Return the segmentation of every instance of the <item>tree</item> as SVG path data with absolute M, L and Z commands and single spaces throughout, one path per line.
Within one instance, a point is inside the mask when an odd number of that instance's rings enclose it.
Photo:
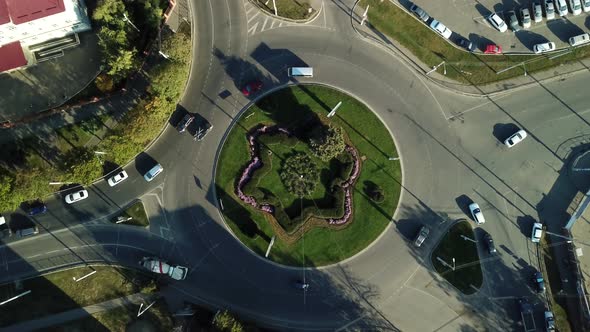
M 314 191 L 319 181 L 319 171 L 317 166 L 308 154 L 301 153 L 296 153 L 285 160 L 283 167 L 279 173 L 281 180 L 288 191 L 300 197 L 308 196 Z
M 100 0 L 92 16 L 93 19 L 100 22 L 104 24 L 116 24 L 120 23 L 126 14 L 126 10 L 124 2 L 119 0 Z
M 244 328 L 242 324 L 232 315 L 226 310 L 217 313 L 214 318 L 212 324 L 215 330 L 223 332 L 243 332 Z
M 335 157 L 344 151 L 345 148 L 344 133 L 341 127 L 335 127 L 330 125 L 328 126 L 324 126 L 318 127 L 310 140 L 310 146 L 313 153 L 319 158 L 324 161 L 328 161 Z
M 107 73 L 112 76 L 121 78 L 127 76 L 128 73 L 131 72 L 134 67 L 135 63 L 135 49 L 131 50 L 119 49 L 118 54 L 108 57 L 107 58 L 107 64 L 110 68 Z

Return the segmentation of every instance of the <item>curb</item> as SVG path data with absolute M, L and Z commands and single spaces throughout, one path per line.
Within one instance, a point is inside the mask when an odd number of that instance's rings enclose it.
M 308 23 L 314 20 L 318 17 L 320 13 L 323 9 L 323 3 L 319 10 L 316 10 L 314 14 L 308 18 L 306 19 L 292 19 L 270 13 L 263 9 L 256 1 L 257 0 L 248 0 L 252 5 L 259 9 L 259 11 L 268 16 L 277 19 L 285 21 L 285 22 L 303 24 Z M 314 7 L 309 6 L 312 8 Z
M 219 200 L 216 189 L 216 185 L 213 185 L 213 194 L 216 199 L 215 204 L 219 215 L 226 229 L 243 248 L 257 258 L 276 267 L 296 271 L 300 271 L 303 269 L 308 271 L 315 270 L 323 270 L 344 264 L 358 257 L 376 244 L 387 232 L 391 228 L 393 224 L 392 220 L 397 216 L 399 209 L 399 205 L 404 195 L 404 185 L 405 181 L 403 164 L 401 162 L 403 159 L 395 138 L 392 134 L 390 128 L 384 125 L 392 138 L 399 158 L 401 175 L 402 179 L 400 186 L 400 195 L 394 212 L 392 218 L 389 223 L 378 236 L 365 247 L 358 252 L 338 262 L 320 266 L 312 267 L 298 267 L 281 264 L 265 258 L 259 255 L 246 245 L 239 239 L 228 225 L 224 216 L 219 206 Z M 330 88 L 352 97 L 353 97 L 366 107 L 383 123 L 381 116 L 368 106 L 366 102 L 352 93 L 331 85 L 319 82 L 306 82 L 304 83 L 287 83 L 273 88 L 258 96 L 245 105 L 240 112 L 237 113 L 232 122 L 227 128 L 216 152 L 213 168 L 213 183 L 215 184 L 216 175 L 218 166 L 219 156 L 226 142 L 228 135 L 244 113 L 248 111 L 253 104 L 260 99 L 276 91 L 290 87 L 302 85 L 317 85 Z

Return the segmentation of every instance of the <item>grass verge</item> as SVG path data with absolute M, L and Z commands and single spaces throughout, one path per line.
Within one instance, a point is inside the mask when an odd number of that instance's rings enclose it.
M 162 301 L 158 301 L 138 318 L 137 315 L 138 306 L 125 306 L 98 313 L 93 314 L 88 317 L 70 322 L 58 327 L 47 329 L 43 331 L 67 332 L 72 331 L 110 331 L 114 332 L 137 331 L 172 331 L 173 325 L 172 316 Z
M 308 0 L 275 0 L 278 16 L 296 20 L 305 19 L 311 16 L 314 10 L 312 8 L 312 12 L 309 12 L 309 8 L 310 8 Z M 269 13 L 274 15 L 273 0 L 254 0 L 258 5 L 261 8 Z
M 497 75 L 496 72 L 527 61 L 526 70 L 531 73 L 575 61 L 590 56 L 590 47 L 577 47 L 570 53 L 551 60 L 547 55 L 487 55 L 470 53 L 454 47 L 423 23 L 413 18 L 406 12 L 388 1 L 372 0 L 361 0 L 359 5 L 364 8 L 369 4 L 368 20 L 374 29 L 394 39 L 415 55 L 419 60 L 431 67 L 446 61 L 447 69 L 447 77 L 463 83 L 480 85 L 523 75 L 522 65 Z
M 127 225 L 140 226 L 145 227 L 149 226 L 149 221 L 145 211 L 144 205 L 141 201 L 137 201 L 126 209 L 121 215 L 117 217 L 112 219 L 111 222 L 115 223 L 119 220 L 118 217 L 127 221 L 121 222 Z M 125 220 L 129 218 L 132 219 Z
M 551 243 L 549 236 L 543 236 L 541 244 L 541 252 L 546 270 L 547 277 L 549 285 L 550 295 L 546 297 L 551 303 L 551 307 L 553 311 L 556 326 L 560 332 L 570 332 L 572 331 L 568 316 L 566 309 L 567 305 L 564 297 L 558 295 L 560 291 L 563 287 L 557 265 L 558 263 L 554 259 Z
M 460 221 L 452 226 L 433 252 L 431 256 L 431 261 L 436 271 L 450 283 L 463 293 L 468 295 L 476 292 L 481 286 L 483 281 L 483 277 L 476 244 L 470 241 L 465 240 L 460 236 L 465 236 L 474 239 L 475 235 L 469 221 Z M 455 259 L 454 269 L 442 263 L 438 258 L 452 266 Z
M 234 193 L 236 182 L 250 157 L 245 134 L 248 130 L 258 124 L 271 124 L 278 123 L 287 125 L 300 120 L 297 115 L 307 111 L 312 111 L 324 116 L 332 109 L 327 105 L 335 105 L 342 100 L 342 105 L 335 116 L 330 119 L 334 124 L 343 128 L 363 159 L 362 169 L 353 194 L 353 221 L 344 229 L 315 228 L 307 232 L 303 239 L 291 245 L 277 239 L 270 253 L 270 259 L 283 264 L 292 265 L 319 266 L 337 262 L 356 254 L 371 243 L 389 224 L 399 199 L 401 178 L 401 170 L 398 162 L 392 162 L 387 158 L 398 155 L 389 132 L 375 115 L 356 99 L 335 90 L 319 86 L 304 85 L 283 89 L 265 97 L 245 113 L 229 134 L 219 158 L 216 175 L 217 194 L 223 203 L 225 220 L 236 236 L 247 246 L 259 255 L 264 255 L 274 231 L 262 213 L 241 203 Z M 385 191 L 385 200 L 377 205 L 361 189 L 368 182 L 378 183 Z
M 31 293 L 4 305 L 0 317 L 0 326 L 8 326 L 20 322 L 102 302 L 140 292 L 145 293 L 151 293 L 156 289 L 154 281 L 138 271 L 109 267 L 95 267 L 96 273 L 78 282 L 73 281 L 73 277 L 79 278 L 93 271 L 84 267 L 54 273 L 22 281 L 21 287 L 17 288 L 14 283 L 7 284 L 0 286 L 0 295 L 3 300 L 10 298 L 30 289 Z

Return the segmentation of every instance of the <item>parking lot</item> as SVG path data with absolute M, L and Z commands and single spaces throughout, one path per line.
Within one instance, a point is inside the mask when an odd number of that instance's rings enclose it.
M 531 28 L 525 29 L 520 26 L 521 30 L 516 32 L 508 31 L 501 33 L 487 22 L 486 17 L 494 11 L 508 23 L 506 12 L 513 9 L 518 13 L 519 9 L 524 7 L 529 8 L 532 16 L 531 1 L 519 3 L 512 1 L 506 1 L 500 2 L 492 0 L 441 0 L 437 1 L 421 0 L 414 0 L 416 4 L 422 8 L 433 18 L 441 22 L 454 32 L 451 39 L 456 38 L 458 34 L 474 42 L 478 49 L 483 50 L 487 44 L 495 44 L 500 45 L 505 53 L 515 52 L 524 53 L 531 53 L 535 44 L 544 43 L 550 41 L 556 44 L 557 49 L 569 47 L 568 39 L 573 36 L 589 32 L 590 26 L 590 12 L 584 12 L 574 17 L 570 8 L 566 17 L 560 17 L 556 11 L 555 19 L 547 20 L 543 5 L 543 20 L 538 23 L 532 22 Z M 409 8 L 412 4 L 406 0 L 398 0 L 405 8 Z

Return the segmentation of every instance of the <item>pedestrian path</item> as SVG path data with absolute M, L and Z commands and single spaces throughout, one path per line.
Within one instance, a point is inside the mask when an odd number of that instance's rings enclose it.
M 131 295 L 107 301 L 97 304 L 71 310 L 57 314 L 31 320 L 0 329 L 0 332 L 17 331 L 31 331 L 58 325 L 75 320 L 87 317 L 90 315 L 117 308 L 122 306 L 131 305 L 139 306 L 143 302 L 145 306 L 156 297 L 154 294 L 149 294 L 137 293 Z

